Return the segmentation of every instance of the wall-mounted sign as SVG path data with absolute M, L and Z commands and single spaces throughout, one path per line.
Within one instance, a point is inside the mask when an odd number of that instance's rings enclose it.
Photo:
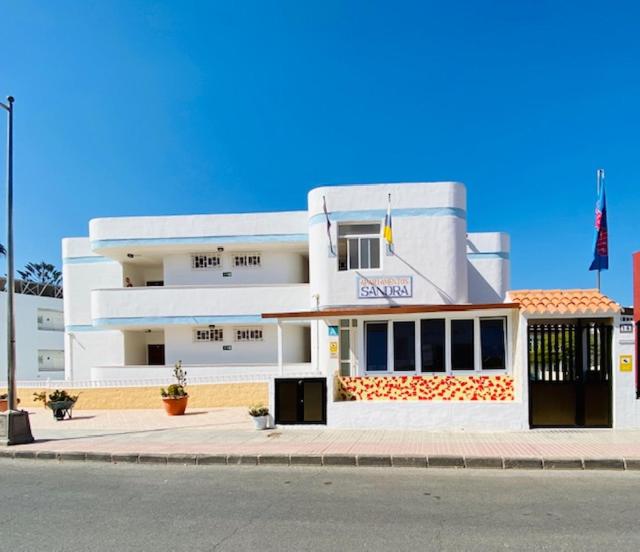
M 633 324 L 627 323 L 621 323 L 619 327 L 620 331 L 620 333 L 633 333 Z
M 232 346 L 230 345 L 223 345 L 222 349 L 224 350 L 222 351 L 230 351 L 232 350 Z
M 339 335 L 339 327 L 335 325 L 332 325 L 328 326 L 328 336 L 331 337 L 338 337 Z
M 358 277 L 357 282 L 357 290 L 358 298 L 362 299 L 389 298 L 399 298 L 412 297 L 412 276 L 384 276 L 382 277 Z
M 631 372 L 632 370 L 632 355 L 620 355 L 619 360 L 619 368 L 620 372 Z
M 230 277 L 232 276 L 232 272 L 223 272 L 223 277 Z
M 329 348 L 330 358 L 337 358 L 338 350 L 338 343 L 334 341 L 330 341 L 332 342 L 329 342 Z

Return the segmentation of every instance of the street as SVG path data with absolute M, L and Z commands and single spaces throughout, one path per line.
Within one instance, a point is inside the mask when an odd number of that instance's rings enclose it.
M 213 466 L 156 466 L 67 463 L 1 459 L 0 466 L 2 497 L 0 504 L 0 546 L 3 551 L 94 551 L 129 550 L 142 551 L 175 550 L 205 551 L 394 550 L 487 550 L 506 549 L 529 550 L 637 550 L 640 546 L 639 512 L 640 472 L 500 471 L 417 469 L 290 468 Z

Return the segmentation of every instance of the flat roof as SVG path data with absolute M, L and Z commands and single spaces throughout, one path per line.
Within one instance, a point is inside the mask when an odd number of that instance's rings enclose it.
M 263 313 L 261 318 L 305 318 L 309 319 L 332 318 L 341 318 L 362 315 L 391 315 L 417 313 L 452 312 L 461 312 L 477 310 L 519 309 L 521 304 L 514 302 L 509 303 L 471 304 L 427 305 L 378 306 L 341 307 L 322 310 L 272 313 Z

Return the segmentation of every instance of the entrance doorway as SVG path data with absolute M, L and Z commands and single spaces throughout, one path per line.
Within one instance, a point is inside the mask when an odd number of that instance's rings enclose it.
M 275 424 L 326 424 L 326 378 L 306 378 L 302 379 L 292 378 L 275 379 Z
M 165 348 L 164 344 L 148 344 L 148 365 L 165 365 Z
M 533 322 L 529 324 L 528 331 L 529 403 L 530 427 L 612 427 L 611 381 L 612 377 L 612 339 L 613 329 L 611 323 L 602 321 L 577 320 L 573 321 Z

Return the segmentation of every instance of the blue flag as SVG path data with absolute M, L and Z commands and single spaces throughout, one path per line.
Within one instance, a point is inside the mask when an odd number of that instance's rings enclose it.
M 590 266 L 589 270 L 608 270 L 608 232 L 606 202 L 604 179 L 603 179 L 600 187 L 599 196 L 596 203 L 595 212 L 595 228 L 596 232 L 595 236 L 593 261 Z

